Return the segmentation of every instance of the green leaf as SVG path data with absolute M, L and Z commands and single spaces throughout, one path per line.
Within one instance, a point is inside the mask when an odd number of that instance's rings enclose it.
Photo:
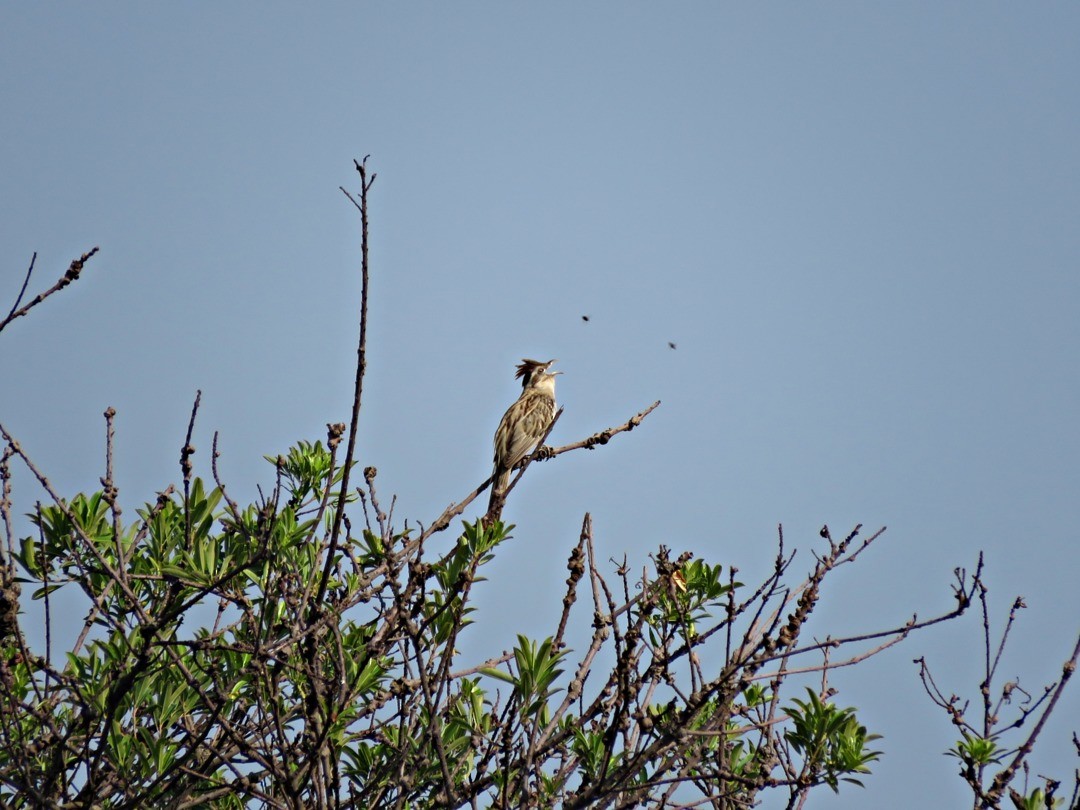
M 498 669 L 490 667 L 483 667 L 478 670 L 482 674 L 498 679 L 510 684 L 516 684 L 516 679 L 510 674 Z

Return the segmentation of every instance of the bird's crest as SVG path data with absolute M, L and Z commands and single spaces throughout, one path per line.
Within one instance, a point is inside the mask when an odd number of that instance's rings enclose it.
M 538 373 L 545 372 L 556 360 L 551 360 L 544 362 L 525 358 L 517 367 L 515 378 L 522 380 L 523 387 L 528 387 Z

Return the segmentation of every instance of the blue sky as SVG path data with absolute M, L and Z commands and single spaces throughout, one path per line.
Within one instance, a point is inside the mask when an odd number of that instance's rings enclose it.
M 601 449 L 532 468 L 506 510 L 517 537 L 491 566 L 466 654 L 485 655 L 510 647 L 518 631 L 542 638 L 554 630 L 566 555 L 590 510 L 602 555 L 643 566 L 659 542 L 741 570 L 746 582 L 768 569 L 779 523 L 806 569 L 823 522 L 839 534 L 858 522 L 890 530 L 859 567 L 839 572 L 812 629 L 820 635 L 864 631 L 949 609 L 952 571 L 985 552 L 997 621 L 1019 593 L 1028 601 L 1002 674 L 1037 692 L 1057 675 L 1078 633 L 1080 486 L 1080 109 L 1077 5 L 947 4 L 323 4 L 315 12 L 287 4 L 5 5 L 0 30 L 0 301 L 13 301 L 32 253 L 39 252 L 34 288 L 49 285 L 79 253 L 102 246 L 81 281 L 0 336 L 0 418 L 66 494 L 94 488 L 103 470 L 103 409 L 118 409 L 118 479 L 128 512 L 179 476 L 178 453 L 196 389 L 204 391 L 194 459 L 207 477 L 210 436 L 220 430 L 223 474 L 238 498 L 273 480 L 263 458 L 348 416 L 358 303 L 358 218 L 337 187 L 356 188 L 352 159 L 372 155 L 372 310 L 360 463 L 378 466 L 381 492 L 397 494 L 397 520 L 428 521 L 489 474 L 491 433 L 515 393 L 513 366 L 522 356 L 560 359 L 558 445 L 579 439 L 663 400 L 643 427 Z M 815 797 L 811 807 L 956 806 L 964 800 L 947 723 L 921 694 L 911 658 L 926 654 L 945 689 L 976 697 L 980 631 L 974 617 L 927 633 L 832 682 L 882 741 L 885 756 L 863 790 Z M 1074 687 L 1045 736 L 1037 770 L 1067 778 L 1076 764 L 1067 740 L 1080 700 Z M 38 495 L 21 479 L 22 512 Z

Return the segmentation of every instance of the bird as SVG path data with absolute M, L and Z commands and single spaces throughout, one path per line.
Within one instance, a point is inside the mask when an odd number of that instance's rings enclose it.
M 557 360 L 543 362 L 525 358 L 517 367 L 515 377 L 522 380 L 522 391 L 519 397 L 507 410 L 503 416 L 494 437 L 494 464 L 491 494 L 488 511 L 489 515 L 497 513 L 499 504 L 505 494 L 513 469 L 535 449 L 550 426 L 556 410 L 555 393 L 555 378 L 561 371 L 548 371 Z

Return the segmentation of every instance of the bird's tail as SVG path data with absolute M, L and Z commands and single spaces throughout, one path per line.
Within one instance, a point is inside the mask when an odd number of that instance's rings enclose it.
M 502 504 L 506 489 L 510 482 L 510 470 L 502 471 L 497 467 L 494 472 L 489 501 L 488 512 L 489 518 L 496 519 L 500 517 Z

